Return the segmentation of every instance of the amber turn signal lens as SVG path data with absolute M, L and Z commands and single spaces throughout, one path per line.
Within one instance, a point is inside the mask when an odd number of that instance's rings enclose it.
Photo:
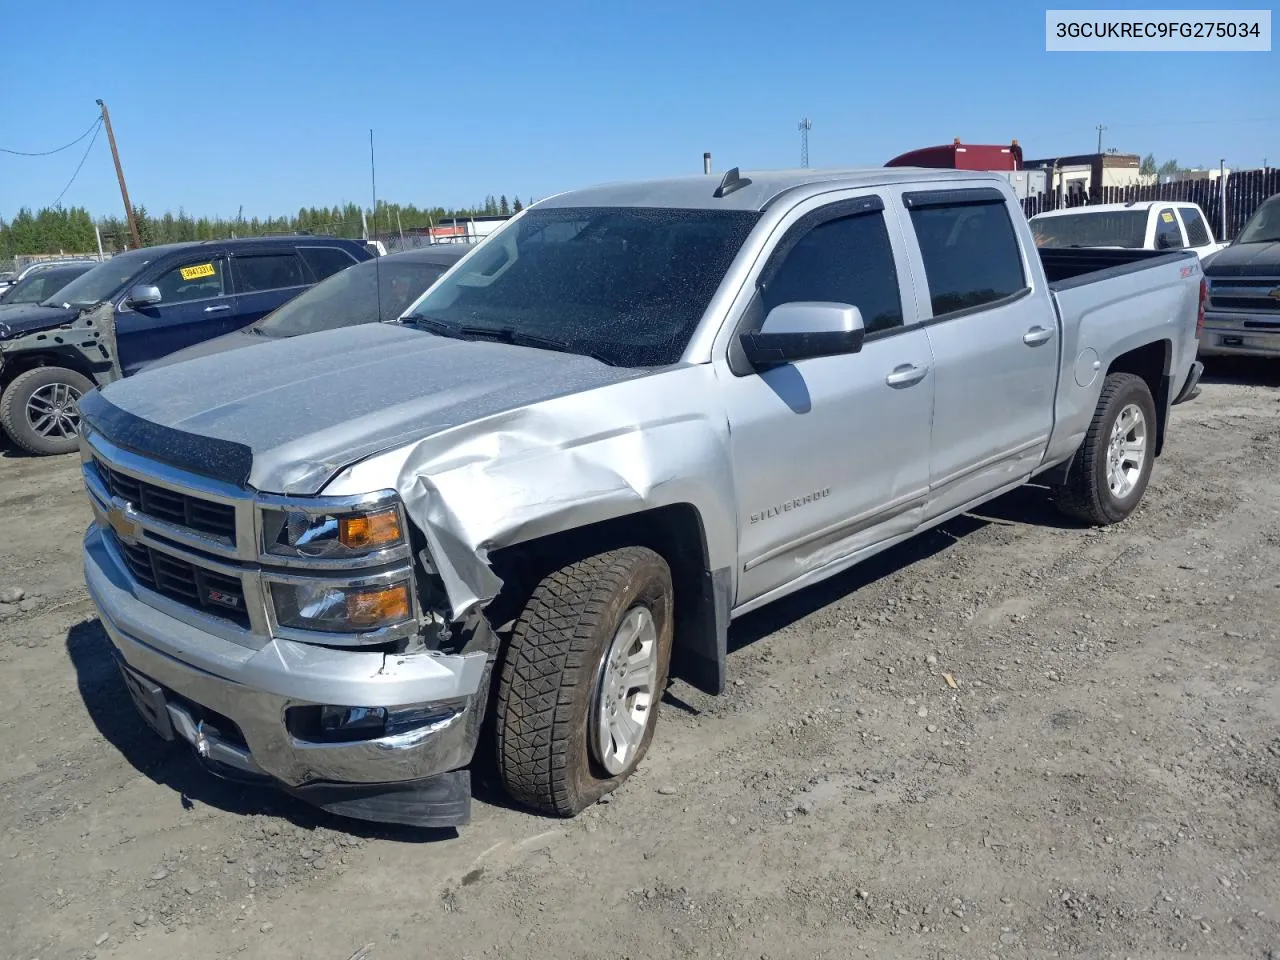
M 401 531 L 397 510 L 390 509 L 372 514 L 344 517 L 339 520 L 339 542 L 350 549 L 365 549 L 389 546 L 401 541 Z
M 410 607 L 408 590 L 406 584 L 399 584 L 385 588 L 353 591 L 346 594 L 347 619 L 354 627 L 373 627 L 406 620 L 410 617 Z

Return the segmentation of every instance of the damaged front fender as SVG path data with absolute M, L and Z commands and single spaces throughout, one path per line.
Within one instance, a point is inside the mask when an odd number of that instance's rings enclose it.
M 122 374 L 117 357 L 114 310 L 110 303 L 103 303 L 83 311 L 71 321 L 46 328 L 6 335 L 0 338 L 0 368 L 20 370 L 32 366 L 62 366 L 90 375 L 99 387 L 121 378 Z
M 392 487 L 400 493 L 410 518 L 424 534 L 456 619 L 492 601 L 503 584 L 489 564 L 494 550 L 675 504 L 692 504 L 701 522 L 710 570 L 732 568 L 736 542 L 733 474 L 729 462 L 727 421 L 715 404 L 711 368 L 695 365 L 517 409 L 443 431 L 409 445 L 367 459 L 339 473 L 323 492 L 331 495 Z

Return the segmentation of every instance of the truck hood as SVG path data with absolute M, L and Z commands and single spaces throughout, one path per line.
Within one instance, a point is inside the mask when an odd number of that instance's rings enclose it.
M 78 309 L 55 307 L 46 307 L 35 304 L 22 304 L 6 305 L 0 304 L 0 348 L 6 340 L 25 334 L 53 328 L 73 321 L 79 313 Z
M 588 357 L 495 343 L 451 340 L 399 325 L 372 323 L 264 343 L 253 350 L 230 350 L 144 371 L 86 395 L 79 407 L 88 426 L 113 442 L 175 466 L 224 481 L 268 492 L 307 494 L 318 492 L 338 470 L 377 452 L 421 440 L 437 432 L 520 407 L 646 375 L 649 371 L 608 366 Z
M 1205 262 L 1204 273 L 1210 277 L 1273 276 L 1280 275 L 1280 242 L 1268 242 L 1230 245 L 1215 253 Z

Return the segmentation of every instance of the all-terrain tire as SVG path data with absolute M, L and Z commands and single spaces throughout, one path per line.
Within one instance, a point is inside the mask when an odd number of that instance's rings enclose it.
M 543 812 L 564 817 L 575 815 L 621 784 L 644 757 L 654 734 L 658 704 L 667 681 L 673 630 L 673 591 L 670 570 L 661 556 L 646 547 L 626 547 L 579 560 L 554 571 L 540 581 L 518 619 L 505 653 L 500 676 L 495 723 L 497 765 L 504 787 L 515 800 Z M 646 607 L 656 629 L 656 680 L 647 711 L 642 742 L 624 769 L 610 775 L 592 748 L 592 714 L 601 685 L 602 669 L 623 619 L 638 607 Z
M 56 455 L 70 453 L 78 449 L 78 435 L 72 431 L 69 436 L 37 429 L 39 421 L 33 422 L 27 405 L 38 392 L 50 393 L 49 388 L 65 387 L 69 391 L 66 395 L 77 399 L 95 387 L 94 383 L 86 377 L 70 369 L 47 366 L 26 371 L 15 378 L 0 395 L 0 425 L 15 444 L 27 452 L 38 455 Z
M 1113 524 L 1125 519 L 1136 509 L 1142 498 L 1150 478 L 1154 461 L 1157 425 L 1155 405 L 1148 384 L 1141 378 L 1131 373 L 1114 373 L 1107 376 L 1090 426 L 1070 465 L 1066 482 L 1056 489 L 1056 501 L 1060 510 L 1074 519 L 1096 526 Z M 1136 482 L 1120 496 L 1112 487 L 1108 477 L 1108 461 L 1117 420 L 1131 405 L 1140 411 L 1144 428 L 1145 446 Z

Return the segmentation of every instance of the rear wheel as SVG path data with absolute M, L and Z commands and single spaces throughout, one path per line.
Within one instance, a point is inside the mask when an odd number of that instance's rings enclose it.
M 1157 422 L 1154 402 L 1146 382 L 1135 374 L 1115 373 L 1107 377 L 1090 427 L 1070 466 L 1067 481 L 1057 491 L 1058 506 L 1069 516 L 1093 525 L 1108 525 L 1125 519 L 1137 508 L 1148 484 L 1154 461 L 1156 428 Z
M 518 621 L 505 655 L 499 684 L 496 725 L 498 767 L 505 787 L 514 799 L 544 812 L 572 817 L 628 778 L 645 754 L 654 734 L 658 704 L 666 684 L 672 642 L 673 594 L 670 571 L 664 559 L 648 548 L 627 547 L 581 560 L 558 569 L 539 583 Z
M 78 446 L 79 418 L 77 405 L 82 396 L 94 387 L 93 381 L 75 371 L 58 367 L 40 367 L 25 372 L 14 379 L 0 396 L 0 425 L 13 442 L 28 452 L 39 455 L 57 455 L 75 451 Z

